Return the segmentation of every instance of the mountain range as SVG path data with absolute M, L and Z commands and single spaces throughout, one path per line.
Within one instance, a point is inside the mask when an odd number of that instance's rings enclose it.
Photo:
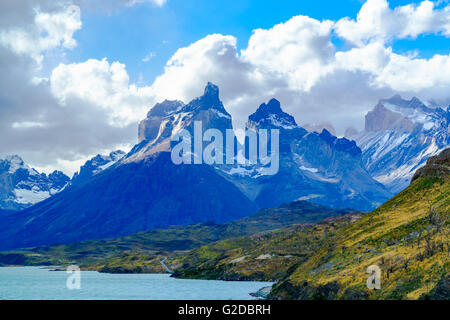
M 27 208 L 52 196 L 72 185 L 80 184 L 112 165 L 126 154 L 120 150 L 116 150 L 107 155 L 97 155 L 89 160 L 70 178 L 62 172 L 56 170 L 48 175 L 41 173 L 27 165 L 20 156 L 16 155 L 8 156 L 4 159 L 0 159 L 0 210 L 21 210 Z
M 228 170 L 218 170 L 225 173 L 226 177 L 236 185 L 252 200 L 260 207 L 276 207 L 282 203 L 297 200 L 306 200 L 334 207 L 349 207 L 360 210 L 369 210 L 379 205 L 391 196 L 390 192 L 385 189 L 383 185 L 372 179 L 363 166 L 361 155 L 361 151 L 354 141 L 334 136 L 325 129 L 321 133 L 309 132 L 298 125 L 292 116 L 282 111 L 279 100 L 273 99 L 267 103 L 263 103 L 248 119 L 246 128 L 258 132 L 262 129 L 280 129 L 279 145 L 280 155 L 278 174 L 272 175 L 261 175 L 261 166 L 235 166 Z
M 210 221 L 221 223 L 242 218 L 261 208 L 277 207 L 283 203 L 306 200 L 336 208 L 349 208 L 368 211 L 374 209 L 392 196 L 393 192 L 386 188 L 377 174 L 383 167 L 382 163 L 372 164 L 369 156 L 372 144 L 365 143 L 364 135 L 386 131 L 411 130 L 410 135 L 420 132 L 436 132 L 435 144 L 448 144 L 448 131 L 438 130 L 426 122 L 420 126 L 409 120 L 402 119 L 384 106 L 382 112 L 389 115 L 378 121 L 379 110 L 367 115 L 365 131 L 356 135 L 354 139 L 364 146 L 362 151 L 355 142 L 346 138 L 338 138 L 325 129 L 320 132 L 310 132 L 297 125 L 294 118 L 282 110 L 280 102 L 274 99 L 260 105 L 248 119 L 246 129 L 257 133 L 264 129 L 278 129 L 280 133 L 279 140 L 279 171 L 273 175 L 265 174 L 261 164 L 217 164 L 175 165 L 171 160 L 172 138 L 184 129 L 193 134 L 195 123 L 201 121 L 203 131 L 214 128 L 226 136 L 226 131 L 233 129 L 231 116 L 226 110 L 219 96 L 219 87 L 208 82 L 202 95 L 186 104 L 180 101 L 164 101 L 151 108 L 144 120 L 140 122 L 138 130 L 138 144 L 127 154 L 117 151 L 107 155 L 99 155 L 89 160 L 71 180 L 67 178 L 64 190 L 49 198 L 19 212 L 5 212 L 0 215 L 0 249 L 6 249 L 123 236 L 136 232 L 175 225 L 185 225 Z M 394 103 L 401 104 L 404 108 L 417 108 L 431 113 L 430 109 L 415 102 L 406 106 L 398 96 L 386 101 L 379 102 L 391 108 Z M 442 127 L 448 122 L 448 111 L 433 108 L 432 112 L 443 113 L 447 117 L 443 120 L 438 116 L 430 118 Z M 401 160 L 410 161 L 422 144 L 405 153 Z M 391 158 L 396 157 L 389 152 L 385 152 Z M 424 152 L 423 160 L 430 153 Z M 235 149 L 235 159 L 239 156 Z M 372 178 L 371 173 L 379 180 Z
M 332 136 L 327 130 L 320 133 L 311 133 L 298 126 L 292 116 L 283 112 L 279 102 L 274 99 L 262 105 L 249 118 L 247 127 L 256 130 L 276 128 L 280 130 L 280 171 L 272 176 L 258 175 L 258 167 L 244 168 L 239 165 L 175 165 L 171 160 L 171 138 L 182 129 L 193 132 L 195 121 L 202 121 L 203 129 L 213 128 L 222 132 L 232 128 L 232 120 L 219 98 L 219 88 L 208 82 L 203 95 L 186 104 L 178 101 L 165 101 L 153 107 L 139 126 L 139 143 L 128 153 L 113 163 L 108 162 L 116 156 L 110 154 L 107 159 L 95 158 L 84 166 L 66 189 L 50 198 L 18 213 L 3 214 L 0 218 L 0 247 L 4 249 L 121 236 L 144 230 L 209 221 L 220 223 L 245 217 L 260 208 L 277 206 L 283 203 L 298 200 L 307 200 L 335 207 L 350 207 L 366 210 L 371 209 L 390 197 L 390 193 L 379 183 L 372 179 L 362 166 L 361 152 L 354 142 Z M 94 174 L 95 170 L 103 166 L 104 170 Z

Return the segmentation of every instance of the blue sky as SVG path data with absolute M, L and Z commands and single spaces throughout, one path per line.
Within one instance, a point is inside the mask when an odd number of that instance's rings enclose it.
M 346 16 L 355 19 L 364 1 L 358 0 L 320 0 L 316 1 L 302 0 L 285 0 L 281 1 L 265 0 L 246 0 L 234 1 L 216 0 L 212 1 L 196 0 L 169 0 L 161 7 L 148 3 L 107 11 L 102 10 L 84 10 L 82 14 L 83 28 L 75 33 L 74 37 L 78 43 L 77 47 L 67 53 L 66 62 L 80 62 L 90 59 L 101 59 L 106 57 L 111 61 L 119 61 L 127 65 L 127 70 L 133 83 L 140 80 L 149 85 L 156 76 L 162 73 L 165 64 L 178 48 L 186 46 L 212 33 L 218 33 L 235 36 L 238 40 L 238 49 L 245 48 L 253 30 L 259 28 L 268 29 L 279 23 L 284 22 L 296 15 L 304 15 L 320 20 L 328 19 L 336 21 Z M 450 50 L 450 41 L 445 37 L 433 35 L 422 35 L 415 39 L 402 39 L 393 43 L 393 48 L 400 53 L 407 53 L 417 50 L 420 57 L 430 57 L 436 53 L 447 54 Z M 392 0 L 388 2 L 391 8 L 412 3 L 418 3 L 422 1 Z M 141 61 L 150 53 L 154 54 L 148 62 Z M 446 2 L 442 2 L 436 7 L 442 7 Z

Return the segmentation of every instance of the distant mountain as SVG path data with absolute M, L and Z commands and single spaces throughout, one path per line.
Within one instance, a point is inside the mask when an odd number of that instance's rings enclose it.
M 261 173 L 261 166 L 257 165 L 226 167 L 220 167 L 219 171 L 237 186 L 260 207 L 274 207 L 286 202 L 298 200 L 306 200 L 335 207 L 348 207 L 360 210 L 371 210 L 389 198 L 392 194 L 379 183 L 370 177 L 363 166 L 361 158 L 361 151 L 354 142 L 344 138 L 340 139 L 334 136 L 324 129 L 321 133 L 310 132 L 298 126 L 292 116 L 282 111 L 279 100 L 273 99 L 266 104 L 262 104 L 255 113 L 248 117 L 247 128 L 258 132 L 262 129 L 280 129 L 280 167 L 278 173 L 274 175 L 265 175 Z
M 86 162 L 83 166 L 81 166 L 79 171 L 75 173 L 71 181 L 71 184 L 77 184 L 85 182 L 95 175 L 99 173 L 113 165 L 125 155 L 125 151 L 117 150 L 112 152 L 108 155 L 101 155 L 99 154 Z
M 369 172 L 375 179 L 388 187 L 392 192 L 397 193 L 408 185 L 415 171 L 425 164 L 426 160 L 430 157 L 437 154 L 450 145 L 450 108 L 432 108 L 428 107 L 418 99 L 404 100 L 398 95 L 388 99 L 380 100 L 373 110 L 366 115 L 365 122 L 365 129 L 359 133 L 348 131 L 348 138 L 354 139 L 362 150 L 364 164 Z
M 60 171 L 55 171 L 47 176 L 45 173 L 41 173 L 25 164 L 23 160 L 16 155 L 6 157 L 4 160 L 0 159 L 0 209 L 19 210 L 28 207 L 53 195 L 65 188 L 70 178 Z

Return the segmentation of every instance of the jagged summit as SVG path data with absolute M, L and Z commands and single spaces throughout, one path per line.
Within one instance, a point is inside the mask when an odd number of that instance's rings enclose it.
M 210 82 L 208 82 L 204 90 L 204 94 L 201 96 L 193 100 L 183 108 L 187 111 L 192 111 L 198 109 L 203 110 L 214 109 L 225 114 L 229 116 L 228 112 L 225 109 L 219 97 L 219 90 L 218 86 Z
M 249 116 L 248 127 L 251 128 L 256 128 L 260 127 L 273 128 L 292 129 L 298 127 L 294 117 L 285 112 L 281 109 L 281 105 L 279 101 L 273 98 L 268 103 L 264 103 L 259 106 L 255 113 L 254 113 Z
M 355 141 L 344 138 L 338 138 L 330 133 L 327 129 L 323 129 L 321 133 L 320 132 L 319 137 L 326 141 L 330 146 L 334 146 L 338 151 L 342 151 L 348 153 L 353 156 L 357 156 L 361 155 L 361 150 L 357 145 Z
M 79 172 L 75 172 L 71 182 L 73 185 L 81 183 L 86 181 L 95 175 L 105 170 L 113 165 L 122 158 L 124 157 L 125 153 L 121 150 L 112 151 L 109 155 L 103 155 L 99 154 L 89 160 L 82 166 L 80 168 Z
M 210 82 L 208 82 L 204 90 L 204 96 L 208 96 L 216 98 L 219 98 L 219 87 L 216 85 Z
M 397 94 L 392 97 L 387 99 L 382 99 L 381 98 L 380 103 L 390 103 L 398 106 L 410 108 L 417 108 L 424 107 L 426 108 L 425 104 L 418 98 L 417 97 L 413 97 L 409 100 L 404 99 L 398 94 Z
M 17 155 L 6 156 L 4 160 L 0 159 L 0 209 L 6 209 L 19 210 L 30 206 L 49 197 L 63 189 L 71 179 L 60 171 L 55 171 L 47 176 L 45 173 L 41 173 L 27 165 L 21 157 Z
M 23 169 L 28 170 L 33 174 L 33 170 L 25 164 L 23 160 L 20 156 L 16 155 L 9 155 L 7 156 L 6 156 L 4 161 L 2 167 L 6 168 L 10 173 L 13 173 L 19 169 Z
M 16 155 L 8 155 L 5 157 L 5 161 L 6 160 L 12 163 L 18 163 L 23 164 L 23 160 L 20 156 L 15 154 Z
M 450 143 L 450 133 L 449 129 L 450 115 L 448 108 L 442 107 L 428 107 L 416 97 L 406 100 L 397 95 L 387 99 L 383 99 L 370 111 L 366 114 L 365 130 L 346 136 L 356 141 L 363 151 L 363 161 L 368 171 L 375 179 L 388 187 L 392 192 L 397 193 L 407 187 L 415 171 L 425 164 L 426 160 L 448 147 Z
M 373 110 L 368 112 L 365 117 L 365 130 L 368 131 L 391 130 L 398 130 L 404 132 L 411 132 L 415 129 L 415 124 L 410 120 L 406 118 L 401 114 L 386 108 L 384 104 L 380 102 L 377 104 Z
M 152 108 L 150 110 L 147 115 L 147 117 L 164 116 L 171 114 L 179 110 L 185 104 L 181 101 L 177 100 L 164 100 L 163 102 L 159 103 L 158 103 Z

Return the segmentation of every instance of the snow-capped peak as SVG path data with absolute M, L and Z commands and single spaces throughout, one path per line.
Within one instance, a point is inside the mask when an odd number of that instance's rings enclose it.
M 80 168 L 79 172 L 75 173 L 72 179 L 72 184 L 76 184 L 85 181 L 95 175 L 105 170 L 113 165 L 125 156 L 125 151 L 117 150 L 112 152 L 108 155 L 103 155 L 99 154 L 89 160 L 82 166 Z
M 414 97 L 410 100 L 406 100 L 402 99 L 399 95 L 397 95 L 389 99 L 380 100 L 380 104 L 388 110 L 394 113 L 399 114 L 405 119 L 409 121 L 415 125 L 421 125 L 424 130 L 429 130 L 438 125 L 439 120 L 440 116 L 436 114 L 437 110 L 442 110 L 444 109 L 437 108 L 435 109 L 427 107 L 420 99 Z
M 5 156 L 5 160 L 8 167 L 8 172 L 11 174 L 15 173 L 17 170 L 22 169 L 27 171 L 31 175 L 37 175 L 39 174 L 35 169 L 31 168 L 26 164 L 25 164 L 23 160 L 20 156 L 16 155 Z
M 23 209 L 47 198 L 63 189 L 70 179 L 61 172 L 56 171 L 48 176 L 44 173 L 40 173 L 26 164 L 20 156 L 15 155 L 5 157 L 5 161 L 0 159 L 0 209 Z
M 421 101 L 414 97 L 410 100 L 404 100 L 398 95 L 388 99 L 381 99 L 374 109 L 367 113 L 365 130 L 348 137 L 357 141 L 358 146 L 363 150 L 363 161 L 368 171 L 374 178 L 388 187 L 395 193 L 400 191 L 409 184 L 410 179 L 416 170 L 426 163 L 427 159 L 448 147 L 450 140 L 449 122 L 450 116 L 448 108 L 428 107 Z

